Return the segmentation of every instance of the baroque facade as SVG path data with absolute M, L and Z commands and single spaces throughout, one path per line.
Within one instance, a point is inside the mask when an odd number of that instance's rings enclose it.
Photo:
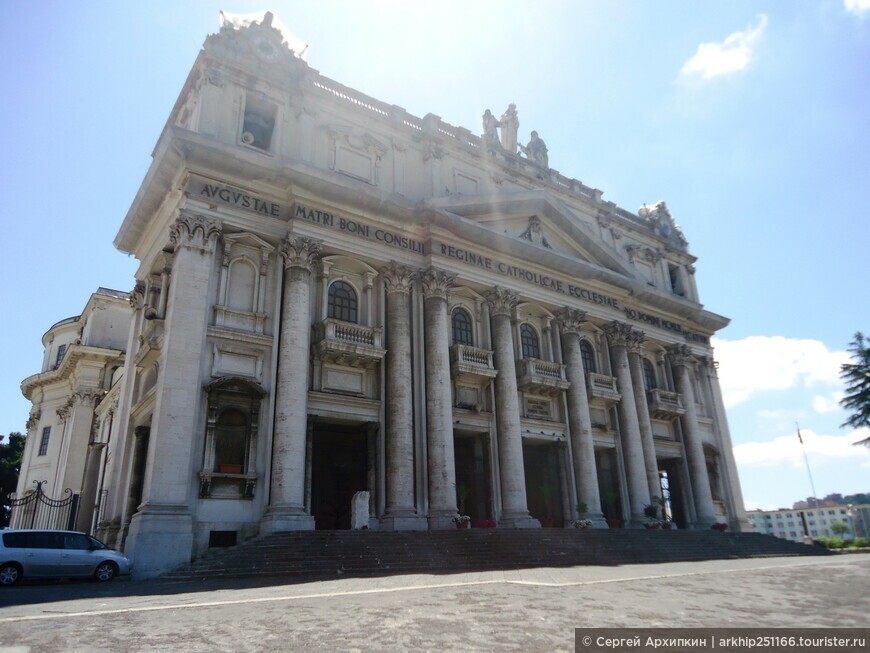
M 369 491 L 369 529 L 451 529 L 457 513 L 515 528 L 562 527 L 583 516 L 599 527 L 642 525 L 644 506 L 663 496 L 671 518 L 684 529 L 726 521 L 737 531 L 747 524 L 709 337 L 729 322 L 700 305 L 688 243 L 663 202 L 631 212 L 603 199 L 602 193 L 547 167 L 547 148 L 535 132 L 527 146 L 517 144 L 518 112 L 512 104 L 499 121 L 487 110 L 482 137 L 430 114 L 420 118 L 326 78 L 295 55 L 268 14 L 259 23 L 226 23 L 206 40 L 154 150 L 152 164 L 114 242 L 139 261 L 109 456 L 98 485 L 104 494 L 95 533 L 134 557 L 137 576 L 154 576 L 216 546 L 283 529 L 349 528 L 351 499 L 357 491 Z

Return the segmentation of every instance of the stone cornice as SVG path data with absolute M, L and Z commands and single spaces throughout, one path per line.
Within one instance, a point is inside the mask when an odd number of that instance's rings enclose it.
M 58 382 L 67 381 L 73 373 L 80 362 L 87 361 L 103 364 L 116 360 L 122 363 L 124 355 L 122 350 L 107 349 L 81 345 L 70 345 L 60 367 L 33 375 L 21 381 L 21 392 L 29 401 L 35 388 L 46 386 Z
M 314 263 L 319 255 L 322 248 L 322 243 L 317 240 L 305 237 L 295 236 L 289 233 L 287 237 L 281 244 L 280 249 L 280 253 L 283 258 L 285 268 L 299 268 L 304 269 L 310 272 Z
M 456 278 L 456 276 L 435 268 L 431 267 L 422 272 L 420 276 L 424 298 L 439 298 L 446 301 L 448 299 L 449 291 L 453 286 Z
M 417 275 L 417 271 L 413 269 L 395 262 L 392 262 L 381 269 L 380 273 L 386 287 L 387 294 L 396 293 L 402 293 L 409 294 L 413 287 L 413 281 Z
M 485 293 L 485 298 L 490 308 L 490 312 L 491 316 L 504 316 L 511 317 L 515 308 L 519 301 L 519 295 L 515 292 L 499 286 L 497 286 Z

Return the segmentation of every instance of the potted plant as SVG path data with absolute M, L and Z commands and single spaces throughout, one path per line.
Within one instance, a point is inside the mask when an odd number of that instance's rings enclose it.
M 581 529 L 587 529 L 592 528 L 593 524 L 592 519 L 578 519 L 573 521 L 574 528 Z
M 457 528 L 464 529 L 469 527 L 471 519 L 469 515 L 457 515 L 452 520 Z

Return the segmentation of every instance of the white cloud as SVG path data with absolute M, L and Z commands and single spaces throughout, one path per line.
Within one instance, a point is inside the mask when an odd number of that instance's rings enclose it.
M 822 462 L 822 459 L 840 459 L 845 458 L 860 461 L 862 467 L 870 466 L 870 448 L 853 446 L 853 443 L 870 435 L 870 429 L 861 428 L 844 435 L 823 435 L 802 428 L 801 435 L 805 444 L 801 445 L 796 433 L 780 436 L 771 441 L 743 443 L 734 447 L 734 455 L 738 464 L 746 466 L 769 467 L 786 464 L 796 469 L 804 465 L 804 451 L 811 462 Z
M 684 78 L 688 77 L 699 76 L 703 79 L 710 79 L 715 77 L 740 71 L 747 67 L 753 54 L 753 48 L 765 30 L 768 20 L 765 14 L 759 16 L 758 24 L 743 31 L 734 32 L 721 42 L 710 42 L 700 44 L 695 54 L 682 67 L 679 76 Z M 865 2 L 868 0 L 852 0 Z
M 870 0 L 844 0 L 844 8 L 849 12 L 862 17 L 864 13 L 870 11 Z
M 838 411 L 840 407 L 839 403 L 842 397 L 842 393 L 838 392 L 835 392 L 828 395 L 818 395 L 813 398 L 812 405 L 814 410 L 819 413 L 830 413 Z
M 719 375 L 725 406 L 732 407 L 749 399 L 753 396 L 766 391 L 782 391 L 801 385 L 808 387 L 819 384 L 841 386 L 839 377 L 840 365 L 850 359 L 847 351 L 830 351 L 823 342 L 809 339 L 790 339 L 780 336 L 752 336 L 734 341 L 712 339 L 719 365 Z

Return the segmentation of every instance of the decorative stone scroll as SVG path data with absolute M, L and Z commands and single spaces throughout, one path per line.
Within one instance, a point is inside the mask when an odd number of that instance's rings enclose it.
M 450 288 L 452 288 L 455 282 L 456 276 L 437 269 L 430 267 L 422 273 L 420 277 L 422 285 L 424 298 L 440 298 L 446 301 L 448 298 Z
M 504 315 L 510 317 L 519 301 L 519 297 L 517 293 L 499 286 L 496 286 L 485 294 L 485 298 L 490 308 L 490 312 L 491 316 Z
M 413 269 L 395 262 L 392 262 L 380 270 L 381 276 L 385 284 L 387 294 L 396 293 L 402 293 L 409 294 L 413 287 L 413 282 L 418 272 Z
M 302 268 L 310 272 L 314 263 L 322 248 L 322 242 L 310 238 L 295 236 L 289 233 L 287 237 L 281 244 L 279 252 L 283 258 L 285 268 Z
M 174 247 L 183 247 L 205 253 L 210 253 L 214 251 L 217 240 L 221 233 L 221 228 L 219 224 L 203 216 L 186 213 L 182 213 L 170 229 L 170 240 Z

